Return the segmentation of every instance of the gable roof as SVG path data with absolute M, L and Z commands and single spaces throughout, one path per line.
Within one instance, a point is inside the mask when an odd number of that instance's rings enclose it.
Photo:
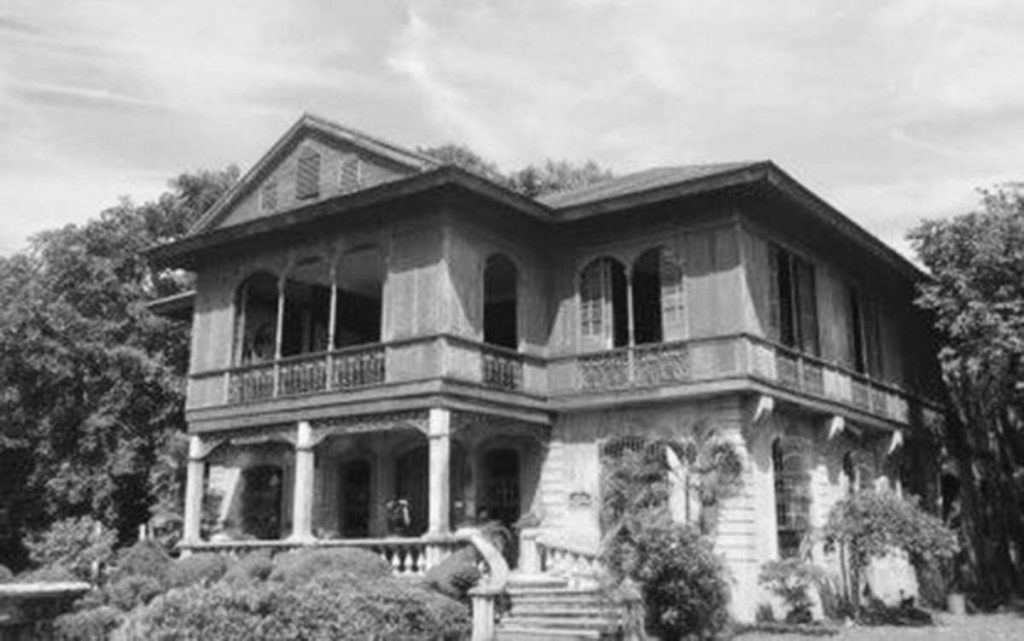
M 193 236 L 210 230 L 228 215 L 235 204 L 256 185 L 262 174 L 272 167 L 291 145 L 310 133 L 316 133 L 363 149 L 370 153 L 383 157 L 417 172 L 421 172 L 439 167 L 441 163 L 423 154 L 313 114 L 304 113 L 253 167 L 202 216 L 189 229 L 187 236 Z
M 678 166 L 656 167 L 567 190 L 546 194 L 536 199 L 553 209 L 562 210 L 619 197 L 676 185 L 709 177 L 756 165 L 754 161 L 728 163 Z

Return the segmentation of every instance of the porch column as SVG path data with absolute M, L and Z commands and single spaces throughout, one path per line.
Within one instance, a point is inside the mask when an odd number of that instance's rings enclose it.
M 201 526 L 202 506 L 204 495 L 205 462 L 202 458 L 202 442 L 198 435 L 190 436 L 187 470 L 186 492 L 185 501 L 183 543 L 197 543 L 201 541 Z
M 312 523 L 314 492 L 314 452 L 311 425 L 306 421 L 298 422 L 295 461 L 295 476 L 293 510 L 293 529 L 290 539 L 300 541 L 307 541 L 312 540 Z
M 450 530 L 450 410 L 443 408 L 430 408 L 429 413 L 428 430 L 429 452 L 429 534 L 447 534 Z

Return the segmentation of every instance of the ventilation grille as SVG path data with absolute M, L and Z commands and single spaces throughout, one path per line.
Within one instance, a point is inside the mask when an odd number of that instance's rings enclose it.
M 360 159 L 356 156 L 349 156 L 344 158 L 341 164 L 339 185 L 342 193 L 347 193 L 358 190 L 362 187 L 362 165 Z
M 260 206 L 262 211 L 267 212 L 271 212 L 276 210 L 278 205 L 277 198 L 277 186 L 276 182 L 272 181 L 265 184 L 262 188 L 260 198 Z

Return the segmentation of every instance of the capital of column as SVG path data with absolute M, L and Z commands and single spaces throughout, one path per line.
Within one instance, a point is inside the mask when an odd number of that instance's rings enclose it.
M 192 435 L 189 439 L 188 460 L 191 462 L 201 462 L 203 459 L 203 448 L 202 439 L 197 435 Z
M 295 449 L 301 451 L 310 451 L 314 449 L 313 432 L 310 422 L 306 421 L 300 421 L 297 425 L 297 432 Z
M 428 439 L 448 438 L 451 434 L 451 411 L 446 408 L 430 408 L 428 416 L 428 426 L 427 435 Z

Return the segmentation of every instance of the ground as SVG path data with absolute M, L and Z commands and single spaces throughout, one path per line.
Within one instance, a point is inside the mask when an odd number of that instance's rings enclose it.
M 939 625 L 915 628 L 886 626 L 872 627 L 855 627 L 843 628 L 839 634 L 831 637 L 814 637 L 792 634 L 779 634 L 749 633 L 737 637 L 737 641 L 807 641 L 811 639 L 819 639 L 835 641 L 872 641 L 876 640 L 893 641 L 1024 641 L 1024 613 L 1001 613 L 997 614 L 972 615 L 959 620 L 954 618 L 939 616 Z

